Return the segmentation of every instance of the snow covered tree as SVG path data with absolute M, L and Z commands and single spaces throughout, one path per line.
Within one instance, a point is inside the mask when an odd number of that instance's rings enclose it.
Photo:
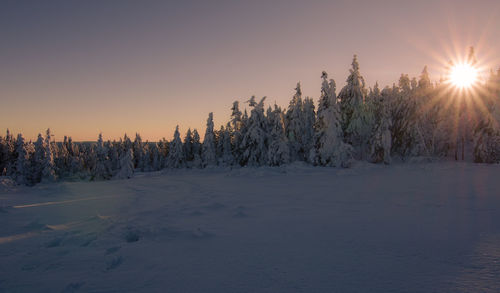
M 343 141 L 343 133 L 341 125 L 341 116 L 335 92 L 336 86 L 333 80 L 327 81 L 327 74 L 323 71 L 322 78 L 323 80 L 317 115 L 315 138 L 315 147 L 309 152 L 309 161 L 316 165 L 331 166 L 336 167 L 338 166 L 347 167 L 351 165 L 353 151 L 352 147 Z
M 84 170 L 83 154 L 80 151 L 80 147 L 76 144 L 74 144 L 71 137 L 68 137 L 67 149 L 69 153 L 70 158 L 69 167 L 69 172 L 72 176 L 76 175 L 81 176 L 83 176 Z
M 480 118 L 476 125 L 473 135 L 473 154 L 474 162 L 481 163 L 500 163 L 500 127 L 498 118 L 500 118 L 500 69 L 497 77 L 492 71 L 489 78 L 481 95 L 474 97 L 481 100 L 482 109 L 479 109 L 479 113 Z
M 244 127 L 242 113 L 239 109 L 239 101 L 234 101 L 231 110 L 231 118 L 230 122 L 232 133 L 230 134 L 231 138 L 231 143 L 234 147 L 233 152 L 233 156 L 236 163 L 240 161 L 241 154 L 239 146 L 241 145 L 242 135 L 242 131 Z
M 95 162 L 94 166 L 92 170 L 92 180 L 102 180 L 111 179 L 112 175 L 110 163 L 108 156 L 108 151 L 103 141 L 102 134 L 101 132 L 98 137 L 97 143 L 95 144 L 92 152 Z
M 51 141 L 51 136 L 50 129 L 47 129 L 43 147 L 44 152 L 42 164 L 41 179 L 42 182 L 54 182 L 56 179 L 55 165 L 54 160 L 53 145 Z
M 159 154 L 160 164 L 160 169 L 162 169 L 168 167 L 167 164 L 167 160 L 169 149 L 169 145 L 168 141 L 164 138 L 162 138 L 157 144 Z
M 223 134 L 225 130 L 223 125 L 221 125 L 220 129 L 215 131 L 214 130 L 215 138 L 215 144 L 216 156 L 216 160 L 218 165 L 221 165 L 221 161 L 223 150 Z
M 449 132 L 447 128 L 443 110 L 445 106 L 443 99 L 438 98 L 441 96 L 431 82 L 427 68 L 427 66 L 425 66 L 419 78 L 417 87 L 415 91 L 416 110 L 415 137 L 415 154 L 422 156 L 445 156 L 448 150 L 448 140 Z
M 146 167 L 147 164 L 145 156 L 146 156 L 145 151 L 145 147 L 142 141 L 140 134 L 136 133 L 136 136 L 132 146 L 134 162 L 134 167 L 142 171 L 144 171 Z
M 246 128 L 241 144 L 242 153 L 241 160 L 242 165 L 255 166 L 262 166 L 267 164 L 268 156 L 267 120 L 264 114 L 264 101 L 266 97 L 262 98 L 258 104 L 255 100 L 255 96 L 252 96 L 248 102 L 250 107 L 252 107 L 251 114 L 248 120 Z
M 13 171 L 13 170 L 15 162 L 15 140 L 9 130 L 10 129 L 7 129 L 5 138 L 3 140 L 2 155 L 3 159 L 0 163 L 0 172 L 10 176 Z
M 399 87 L 393 87 L 388 104 L 390 114 L 392 118 L 391 130 L 392 144 L 392 152 L 404 158 L 419 152 L 415 148 L 417 144 L 418 134 L 416 114 L 415 92 L 411 86 L 411 82 L 407 74 L 402 74 L 399 80 Z
M 193 131 L 193 144 L 192 148 L 193 156 L 192 166 L 196 168 L 201 168 L 203 163 L 202 160 L 201 155 L 202 145 L 200 141 L 200 136 L 196 128 Z
M 45 150 L 44 139 L 42 135 L 38 133 L 38 137 L 34 144 L 35 148 L 35 152 L 33 156 L 32 167 L 32 174 L 34 182 L 39 183 L 40 181 L 41 183 L 43 166 L 45 161 L 45 155 L 46 151 Z
M 168 155 L 167 162 L 168 167 L 173 168 L 180 168 L 185 167 L 186 162 L 185 161 L 185 157 L 183 149 L 183 145 L 180 137 L 179 128 L 177 125 L 174 133 L 174 137 L 172 141 L 170 142 L 170 146 Z
M 476 127 L 474 135 L 474 148 L 473 150 L 474 162 L 479 163 L 500 163 L 500 134 L 498 130 L 494 127 L 492 122 L 491 117 L 481 119 Z
M 359 110 L 364 101 L 366 95 L 365 82 L 359 71 L 359 65 L 356 54 L 353 56 L 352 67 L 350 70 L 350 74 L 346 80 L 347 84 L 342 89 L 339 94 L 338 98 L 340 102 L 340 109 L 342 117 L 342 126 L 347 142 L 351 143 L 357 140 L 356 133 L 352 132 L 357 130 L 359 124 L 363 124 L 355 120 L 361 118 L 361 114 Z M 357 118 L 356 115 L 355 111 L 358 111 Z
M 303 155 L 303 159 L 306 160 L 309 153 L 314 144 L 314 139 L 315 131 L 314 131 L 316 120 L 316 116 L 315 111 L 314 102 L 310 97 L 306 97 L 303 102 L 303 115 L 302 113 L 303 121 L 303 128 L 301 148 L 301 152 Z
M 116 173 L 117 170 L 119 170 L 120 162 L 120 151 L 121 147 L 119 143 L 119 142 L 114 141 L 112 142 L 108 140 L 105 144 L 105 148 L 107 149 L 107 157 L 109 161 L 108 165 L 110 169 L 112 174 Z
M 391 160 L 391 144 L 392 142 L 390 128 L 391 122 L 386 103 L 381 94 L 377 84 L 376 84 L 370 95 L 370 104 L 372 105 L 371 109 L 373 110 L 374 128 L 370 145 L 370 160 L 375 163 L 381 163 L 390 164 Z
M 230 123 L 227 123 L 226 128 L 221 127 L 221 129 L 219 133 L 218 146 L 217 148 L 220 150 L 219 159 L 219 165 L 226 166 L 230 166 L 234 164 L 235 162 L 234 157 L 232 152 L 231 137 L 231 133 L 232 131 Z
M 232 111 L 231 115 L 231 119 L 230 123 L 232 127 L 233 130 L 236 131 L 240 129 L 241 128 L 242 118 L 242 113 L 239 109 L 239 103 L 238 101 L 234 101 L 231 110 Z
M 161 156 L 158 145 L 157 143 L 156 143 L 152 145 L 150 149 L 150 158 L 151 162 L 150 169 L 153 171 L 157 171 L 161 170 L 162 166 L 162 161 Z
M 280 107 L 278 107 L 275 103 L 273 111 L 268 111 L 268 117 L 270 133 L 269 136 L 268 159 L 269 165 L 273 166 L 277 166 L 288 163 L 290 160 L 290 151 L 288 147 L 288 143 L 285 132 L 284 127 L 284 115 Z
M 302 93 L 300 83 L 297 83 L 295 90 L 295 94 L 289 104 L 288 109 L 285 116 L 285 129 L 288 141 L 289 141 L 290 157 L 291 161 L 300 160 L 304 160 L 305 156 L 303 146 L 303 138 L 305 127 L 305 123 L 303 115 L 303 108 Z
M 114 178 L 119 179 L 127 179 L 132 177 L 134 172 L 134 168 L 133 151 L 132 149 L 127 149 L 129 150 L 125 150 L 121 156 L 120 161 L 120 168 L 116 175 L 115 174 Z
M 22 134 L 18 134 L 17 139 L 15 143 L 15 153 L 16 157 L 14 170 L 12 176 L 15 181 L 19 184 L 25 184 L 30 185 L 30 173 L 29 156 L 24 139 Z
M 184 152 L 184 156 L 186 160 L 188 163 L 189 164 L 193 161 L 194 157 L 193 150 L 193 139 L 191 129 L 189 128 L 184 139 L 183 148 Z
M 202 156 L 203 166 L 212 166 L 216 164 L 216 153 L 215 136 L 214 129 L 213 114 L 211 111 L 207 120 L 207 125 L 204 139 L 202 147 Z

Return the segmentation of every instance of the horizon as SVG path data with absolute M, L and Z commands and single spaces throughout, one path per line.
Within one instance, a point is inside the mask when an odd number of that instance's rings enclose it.
M 444 75 L 446 62 L 462 58 L 471 45 L 476 49 L 477 57 L 485 71 L 498 69 L 500 42 L 498 38 L 500 19 L 494 17 L 500 10 L 500 3 L 492 1 L 431 1 L 415 2 L 383 1 L 386 5 L 356 1 L 341 1 L 334 4 L 317 1 L 308 4 L 286 1 L 239 3 L 198 3 L 194 1 L 175 3 L 151 1 L 146 8 L 131 1 L 71 3 L 50 1 L 45 3 L 29 2 L 23 3 L 7 2 L 0 13 L 0 33 L 6 45 L 0 49 L 0 86 L 3 106 L 0 117 L 1 132 L 8 128 L 13 133 L 22 133 L 27 140 L 33 140 L 50 127 L 56 141 L 61 141 L 64 136 L 71 136 L 74 141 L 95 141 L 100 132 L 106 140 L 117 140 L 126 133 L 131 138 L 138 132 L 144 141 L 157 141 L 163 138 L 170 140 L 177 124 L 182 134 L 195 127 L 203 137 L 208 112 L 213 112 L 216 130 L 229 119 L 232 101 L 239 100 L 243 109 L 250 96 L 268 97 L 266 105 L 276 104 L 285 108 L 293 94 L 296 83 L 301 82 L 304 97 L 309 96 L 317 103 L 320 91 L 322 70 L 337 82 L 337 94 L 344 85 L 354 53 L 358 56 L 361 72 L 369 88 L 378 81 L 380 88 L 396 83 L 402 73 L 418 78 L 424 66 L 428 66 L 431 79 L 437 81 Z

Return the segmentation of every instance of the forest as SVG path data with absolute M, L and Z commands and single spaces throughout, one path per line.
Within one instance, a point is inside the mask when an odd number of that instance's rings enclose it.
M 405 161 L 413 157 L 464 159 L 469 156 L 477 163 L 500 163 L 500 69 L 496 71 L 491 70 L 487 78 L 479 82 L 470 89 L 456 89 L 445 77 L 432 83 L 426 66 L 417 78 L 402 74 L 398 82 L 381 89 L 377 82 L 372 88 L 365 85 L 356 54 L 345 85 L 337 92 L 336 82 L 323 71 L 321 75 L 321 94 L 316 103 L 312 97 L 303 97 L 300 82 L 296 87 L 286 110 L 277 105 L 265 106 L 266 97 L 258 99 L 254 96 L 244 103 L 249 107 L 241 110 L 239 101 L 235 101 L 230 108 L 231 120 L 215 130 L 212 113 L 209 112 L 203 141 L 197 129 L 190 130 L 182 137 L 177 126 L 172 140 L 163 139 L 157 142 L 144 142 L 138 133 L 133 139 L 126 135 L 118 141 L 107 141 L 99 134 L 97 141 L 91 143 L 73 142 L 71 138 L 65 136 L 63 141 L 55 142 L 49 129 L 34 141 L 27 141 L 20 132 L 16 137 L 7 130 L 6 135 L 0 138 L 0 175 L 11 177 L 17 184 L 32 185 L 41 182 L 53 182 L 59 180 L 100 180 L 130 178 L 134 172 L 158 171 L 167 168 L 242 167 L 277 166 L 297 161 L 302 161 L 316 166 L 349 167 L 356 161 L 390 164 L 392 160 Z M 474 58 L 472 47 L 468 58 Z

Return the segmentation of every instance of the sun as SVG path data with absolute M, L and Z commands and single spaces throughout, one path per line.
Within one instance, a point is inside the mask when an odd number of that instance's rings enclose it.
M 460 63 L 462 64 L 457 64 L 452 67 L 450 73 L 450 80 L 452 84 L 458 88 L 464 89 L 472 87 L 477 81 L 478 77 L 478 69 L 472 65 L 467 63 Z

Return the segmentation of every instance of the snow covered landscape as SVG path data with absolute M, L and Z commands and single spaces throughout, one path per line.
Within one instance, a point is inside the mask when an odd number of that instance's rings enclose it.
M 0 195 L 0 292 L 497 292 L 500 287 L 500 165 L 445 162 L 394 164 L 390 166 L 358 162 L 351 169 L 315 167 L 300 163 L 277 167 L 224 169 L 170 170 L 135 174 L 132 179 L 94 182 L 63 182 L 37 185 L 33 187 L 17 185 L 3 176 Z
M 500 287 L 500 1 L 476 0 L 369 1 L 365 0 L 321 1 L 260 0 L 242 1 L 137 1 L 129 0 L 83 1 L 2 1 L 0 7 L 0 283 L 0 293 L 151 292 L 185 293 L 218 292 L 326 292 L 499 293 Z

